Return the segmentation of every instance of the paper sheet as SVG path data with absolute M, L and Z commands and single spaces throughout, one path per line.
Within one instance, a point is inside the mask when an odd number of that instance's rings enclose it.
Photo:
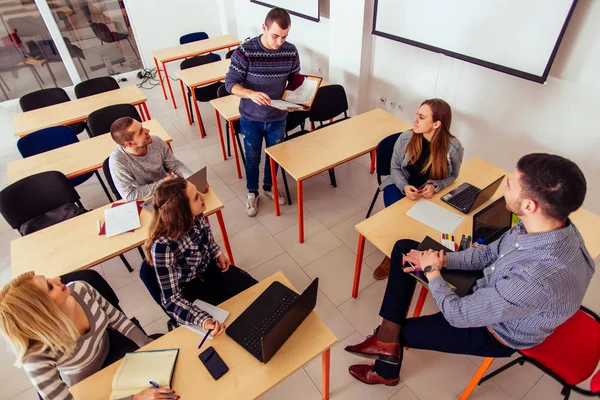
M 196 300 L 192 303 L 194 305 L 210 314 L 213 318 L 224 324 L 229 315 L 229 311 L 222 309 L 200 300 Z M 198 326 L 182 325 L 186 328 L 197 333 L 203 337 L 206 333 L 201 327 Z M 209 334 L 208 339 L 214 339 Z
M 271 100 L 271 106 L 276 108 L 285 109 L 302 109 L 304 108 L 300 105 L 296 104 L 283 100 Z
M 454 232 L 458 225 L 463 221 L 463 217 L 432 202 L 421 198 L 406 214 L 408 216 L 415 219 L 420 222 L 433 228 L 440 232 Z
M 319 81 L 314 79 L 310 79 L 306 78 L 300 86 L 293 91 L 287 91 L 285 100 L 289 102 L 300 104 L 308 104 L 311 100 L 318 87 Z
M 112 237 L 130 230 L 139 228 L 141 225 L 136 201 L 133 201 L 118 207 L 109 208 L 105 210 L 104 214 L 106 230 L 106 237 Z

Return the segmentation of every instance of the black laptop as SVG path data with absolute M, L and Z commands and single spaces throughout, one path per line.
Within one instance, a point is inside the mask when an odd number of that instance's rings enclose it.
M 499 238 L 512 227 L 512 212 L 506 208 L 506 203 L 504 195 L 478 212 L 473 217 L 473 226 L 472 239 L 474 243 L 479 239 L 483 240 L 483 244 L 490 244 Z
M 318 291 L 318 278 L 316 278 L 301 295 L 288 288 L 279 282 L 274 282 L 226 329 L 226 333 L 235 341 L 260 361 L 264 363 L 268 362 L 272 357 L 310 313 L 315 308 Z
M 493 197 L 496 191 L 500 186 L 505 176 L 503 175 L 482 190 L 468 183 L 463 183 L 457 188 L 453 190 L 441 197 L 442 200 L 453 207 L 466 214 L 472 209 L 476 209 Z
M 442 277 L 460 298 L 471 293 L 471 290 L 477 280 L 483 276 L 483 271 L 474 271 L 452 270 L 444 268 L 441 272 Z M 423 251 L 431 249 L 436 251 L 443 250 L 448 253 L 453 252 L 427 235 L 416 249 L 420 251 Z M 417 280 L 428 286 L 428 281 L 423 272 L 410 272 Z M 403 267 L 411 267 L 407 262 Z

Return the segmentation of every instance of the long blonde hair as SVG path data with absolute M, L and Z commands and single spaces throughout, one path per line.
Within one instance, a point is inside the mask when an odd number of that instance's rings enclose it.
M 48 294 L 38 287 L 34 281 L 34 272 L 30 271 L 22 274 L 12 280 L 0 290 L 0 330 L 11 344 L 16 357 L 15 365 L 20 367 L 25 357 L 31 355 L 48 354 L 55 358 L 61 353 L 71 356 L 76 346 L 77 340 L 80 335 L 74 324 L 69 318 L 53 301 Z

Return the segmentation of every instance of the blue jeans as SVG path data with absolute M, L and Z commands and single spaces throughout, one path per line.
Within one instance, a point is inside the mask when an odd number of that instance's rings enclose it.
M 242 117 L 240 121 L 241 132 L 244 142 L 244 146 L 246 158 L 246 184 L 248 192 L 258 192 L 259 168 L 261 157 L 263 137 L 265 139 L 266 148 L 282 142 L 285 136 L 286 120 L 270 122 L 261 122 L 248 120 Z M 271 191 L 272 181 L 270 164 L 268 154 L 265 159 L 263 183 L 263 190 Z
M 383 197 L 385 207 L 388 207 L 398 201 L 405 197 L 405 195 L 393 184 L 389 185 L 384 188 Z

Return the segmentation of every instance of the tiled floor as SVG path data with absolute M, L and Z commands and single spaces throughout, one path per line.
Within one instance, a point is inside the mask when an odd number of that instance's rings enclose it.
M 173 111 L 170 101 L 164 101 L 159 87 L 147 92 L 149 109 L 153 118 L 158 120 L 172 136 L 174 153 L 192 169 L 207 165 L 210 185 L 225 204 L 223 213 L 236 263 L 260 280 L 280 269 L 300 291 L 315 277 L 320 277 L 320 289 L 316 310 L 340 340 L 331 353 L 331 399 L 453 400 L 457 398 L 481 362 L 481 358 L 412 350 L 406 352 L 400 383 L 397 387 L 367 386 L 353 379 L 347 372 L 348 365 L 364 361 L 343 351 L 345 345 L 361 341 L 378 323 L 378 311 L 386 283 L 375 281 L 371 274 L 382 259 L 382 253 L 368 243 L 365 249 L 365 261 L 359 297 L 352 300 L 350 293 L 354 268 L 357 236 L 353 226 L 364 218 L 376 186 L 375 176 L 368 174 L 369 158 L 364 157 L 336 168 L 338 187 L 333 189 L 329 184 L 327 172 L 305 181 L 305 243 L 301 245 L 297 242 L 296 190 L 292 180 L 290 187 L 295 205 L 282 207 L 282 215 L 275 218 L 272 203 L 261 195 L 258 217 L 250 219 L 244 214 L 245 183 L 237 178 L 234 159 L 223 161 L 220 155 L 213 110 L 207 103 L 200 106 L 208 136 L 200 140 L 197 125 L 189 126 L 183 105 Z M 149 333 L 166 332 L 166 318 L 139 280 L 137 272 L 128 273 L 116 257 L 96 267 L 115 289 L 127 314 L 138 318 Z M 525 400 L 552 400 L 561 398 L 559 386 L 534 367 L 526 365 L 509 370 L 475 390 L 472 399 Z M 321 363 L 317 358 L 262 397 L 266 399 L 320 399 Z M 36 395 L 23 371 L 12 366 L 13 358 L 5 342 L 0 347 L 0 399 L 36 400 Z M 12 117 L 18 107 L 3 105 L 0 111 L 0 188 L 6 185 L 6 163 L 19 158 L 12 132 Z M 2 219 L 0 223 L 0 286 L 11 278 L 9 241 L 18 236 Z M 107 202 L 97 181 L 93 178 L 77 189 L 86 207 L 95 208 Z M 600 280 L 597 276 L 589 290 L 585 303 L 599 311 Z M 139 266 L 140 254 L 135 250 L 125 254 L 132 266 Z M 436 312 L 436 307 L 430 297 L 425 306 L 425 313 Z M 381 195 L 374 212 L 382 208 Z M 221 240 L 220 231 L 215 229 L 216 240 Z M 215 218 L 211 217 L 212 227 L 218 226 Z M 494 368 L 505 363 L 496 361 Z M 583 399 L 575 394 L 572 399 Z

